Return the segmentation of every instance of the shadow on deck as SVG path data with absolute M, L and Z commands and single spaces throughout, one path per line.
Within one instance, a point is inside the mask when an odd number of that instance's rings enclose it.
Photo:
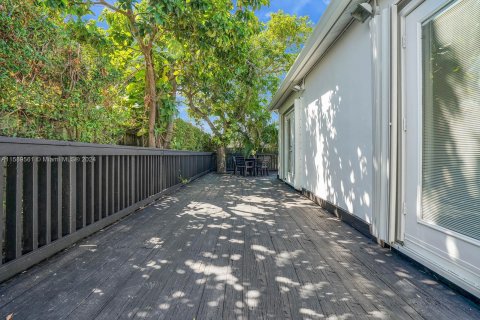
M 247 178 L 210 174 L 164 198 L 8 281 L 0 286 L 0 319 L 13 312 L 15 319 L 257 319 L 307 318 L 354 319 L 386 318 L 409 319 L 480 319 L 480 310 L 473 303 L 439 283 L 387 249 L 382 249 L 352 228 L 342 223 L 274 178 Z

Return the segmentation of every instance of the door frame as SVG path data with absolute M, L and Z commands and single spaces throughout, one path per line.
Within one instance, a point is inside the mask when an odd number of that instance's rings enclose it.
M 405 233 L 405 180 L 405 157 L 406 151 L 405 147 L 406 121 L 406 110 L 405 99 L 406 95 L 405 76 L 406 72 L 405 53 L 405 25 L 406 17 L 426 0 L 411 0 L 400 8 L 399 5 L 392 5 L 392 53 L 391 57 L 392 61 L 391 116 L 391 146 L 390 153 L 391 165 L 390 174 L 391 178 L 390 183 L 389 233 L 389 240 L 390 244 L 403 246 Z
M 406 99 L 407 94 L 406 85 L 407 81 L 406 76 L 406 57 L 407 53 L 406 42 L 406 18 L 427 0 L 410 0 L 398 10 L 398 6 L 394 5 L 392 10 L 397 14 L 393 15 L 398 21 L 392 24 L 392 33 L 396 38 L 392 38 L 392 69 L 399 74 L 392 76 L 392 101 L 392 143 L 397 143 L 397 147 L 390 150 L 390 155 L 392 160 L 391 175 L 394 186 L 391 190 L 390 199 L 390 230 L 394 232 L 393 240 L 390 244 L 398 250 L 406 254 L 435 272 L 465 289 L 474 295 L 480 297 L 480 289 L 469 282 L 462 275 L 471 272 L 458 261 L 438 260 L 435 248 L 426 243 L 420 244 L 423 250 L 417 251 L 416 244 L 413 248 L 405 243 L 407 205 L 406 200 L 406 186 L 407 143 L 406 138 L 408 126 L 406 119 L 407 110 Z M 414 214 L 417 223 L 436 230 L 445 234 L 465 241 L 465 236 L 452 232 L 447 229 L 426 224 L 419 217 L 419 207 Z M 413 147 L 417 149 L 417 162 L 421 167 L 422 155 L 422 137 L 420 133 L 417 138 L 417 145 Z M 446 0 L 425 17 L 431 15 L 454 0 Z M 416 72 L 420 83 L 423 76 L 421 68 L 417 68 Z M 419 129 L 424 125 L 421 117 L 417 117 Z M 421 187 L 422 180 L 420 169 L 417 184 Z M 422 107 L 422 98 L 419 94 L 417 104 Z M 418 61 L 421 61 L 421 51 L 416 52 Z M 455 271 L 453 275 L 451 270 L 459 270 L 460 274 Z M 394 44 L 398 47 L 395 51 Z

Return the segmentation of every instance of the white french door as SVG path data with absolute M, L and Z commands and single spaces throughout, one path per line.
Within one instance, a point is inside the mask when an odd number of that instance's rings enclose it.
M 454 282 L 476 295 L 480 295 L 480 0 L 451 1 L 437 0 L 414 1 L 419 5 L 401 14 L 402 42 L 402 164 L 402 203 L 403 245 L 399 248 Z
M 284 156 L 285 162 L 284 160 L 285 166 L 285 179 L 287 183 L 293 185 L 294 181 L 294 167 L 295 156 L 294 152 L 295 148 L 295 126 L 294 109 L 285 115 L 284 122 L 284 134 L 285 132 L 284 141 L 284 148 L 285 152 Z

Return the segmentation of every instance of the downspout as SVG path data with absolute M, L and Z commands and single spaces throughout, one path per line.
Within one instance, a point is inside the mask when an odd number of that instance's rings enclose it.
M 378 54 L 379 50 L 377 41 L 378 33 L 378 27 L 377 20 L 375 16 L 376 8 L 376 1 L 373 1 L 373 16 L 369 23 L 372 54 L 372 87 L 371 91 L 372 97 L 372 142 L 373 150 L 372 158 L 373 174 L 372 203 L 372 221 L 370 231 L 377 239 L 380 235 L 379 229 L 380 219 L 379 215 L 380 205 L 380 200 L 381 192 L 379 187 L 381 166 L 381 160 L 379 146 L 379 118 L 378 114 L 380 106 L 380 92 L 379 88 L 380 84 L 380 80 Z
M 381 245 L 389 241 L 389 149 L 389 132 L 390 78 L 390 72 L 389 68 L 390 62 L 389 30 L 390 18 L 389 9 L 384 9 L 380 17 L 381 12 L 377 4 L 377 0 L 373 0 L 373 16 L 369 23 L 371 37 L 372 53 L 372 95 L 373 101 L 372 120 L 373 128 L 372 132 L 373 154 L 373 178 L 372 217 L 371 232 L 377 239 Z

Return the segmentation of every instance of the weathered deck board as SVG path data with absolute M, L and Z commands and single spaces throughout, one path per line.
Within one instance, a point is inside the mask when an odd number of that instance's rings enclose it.
M 0 285 L 0 320 L 12 312 L 17 319 L 291 319 L 303 318 L 308 319 L 370 319 L 387 318 L 410 319 L 480 319 L 480 308 L 422 272 L 389 250 L 381 248 L 347 225 L 342 223 L 274 178 L 248 178 L 210 174 L 102 231 L 16 277 Z

